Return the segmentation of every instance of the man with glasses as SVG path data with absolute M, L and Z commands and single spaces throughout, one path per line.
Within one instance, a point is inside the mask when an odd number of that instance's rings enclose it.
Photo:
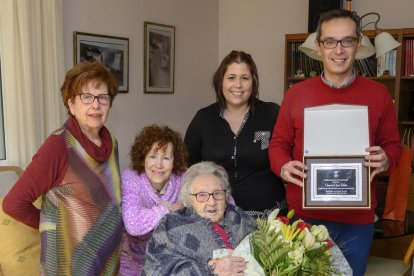
M 363 275 L 369 253 L 373 235 L 376 182 L 375 176 L 382 172 L 391 171 L 396 167 L 402 152 L 399 137 L 395 109 L 392 98 L 384 85 L 358 75 L 353 68 L 356 53 L 360 45 L 362 33 L 357 15 L 344 10 L 332 10 L 321 15 L 317 29 L 316 45 L 323 62 L 324 71 L 321 75 L 299 83 L 291 87 L 284 98 L 269 148 L 269 156 L 272 170 L 287 183 L 287 199 L 290 209 L 295 209 L 295 215 L 314 224 L 322 224 L 326 225 L 334 242 L 339 246 L 353 270 L 353 275 Z M 365 164 L 371 171 L 371 183 L 372 201 L 370 210 L 316 210 L 302 209 L 302 181 L 306 176 L 307 167 L 303 162 L 304 108 L 328 104 L 340 104 L 363 105 L 368 106 L 370 145 L 366 150 Z

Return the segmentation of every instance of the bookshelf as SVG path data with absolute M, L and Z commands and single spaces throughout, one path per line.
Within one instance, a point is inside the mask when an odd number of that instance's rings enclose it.
M 402 44 L 392 53 L 388 53 L 387 61 L 375 58 L 375 55 L 366 59 L 356 61 L 354 67 L 359 74 L 364 75 L 384 84 L 387 88 L 394 100 L 397 114 L 401 138 L 406 128 L 414 128 L 414 32 L 414 28 L 405 28 L 401 29 L 382 29 L 390 34 Z M 322 62 L 310 58 L 302 52 L 298 50 L 298 46 L 304 42 L 309 34 L 307 33 L 301 33 L 297 34 L 285 34 L 285 69 L 284 88 L 285 93 L 291 85 L 307 79 L 311 76 L 311 70 L 318 75 L 322 72 Z M 383 62 L 396 69 L 389 69 L 387 74 L 384 76 L 378 70 L 381 65 L 385 66 Z M 366 36 L 373 40 L 376 34 L 375 30 L 363 31 Z

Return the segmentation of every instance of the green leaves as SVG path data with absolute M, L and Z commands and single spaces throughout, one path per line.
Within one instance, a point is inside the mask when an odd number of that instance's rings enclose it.
M 278 234 L 274 230 L 270 230 L 270 226 L 265 220 L 261 219 L 257 219 L 258 229 L 252 234 L 251 239 L 251 246 L 253 255 L 262 267 L 266 275 L 271 275 L 274 271 L 278 276 L 277 272 L 282 269 L 281 265 L 285 262 L 283 260 L 288 257 L 289 248 L 286 245 L 282 239 L 278 238 Z
M 250 242 L 252 254 L 264 270 L 266 276 L 284 276 L 307 275 L 322 275 L 339 274 L 337 270 L 331 267 L 330 254 L 327 254 L 329 249 L 326 243 L 311 249 L 306 249 L 303 244 L 305 229 L 298 226 L 300 221 L 296 221 L 291 224 L 285 225 L 280 228 L 271 227 L 272 221 L 268 222 L 259 218 L 257 221 L 257 230 L 253 232 L 250 238 Z M 294 212 L 292 209 L 287 216 L 289 219 L 293 216 Z M 290 239 L 286 239 L 286 234 Z

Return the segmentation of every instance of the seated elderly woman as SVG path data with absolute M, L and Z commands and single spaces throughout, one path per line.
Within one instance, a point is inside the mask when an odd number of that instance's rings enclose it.
M 256 221 L 239 208 L 228 203 L 231 192 L 227 174 L 224 168 L 212 162 L 203 162 L 192 165 L 187 171 L 184 176 L 179 198 L 186 208 L 168 214 L 162 218 L 147 246 L 147 253 L 144 265 L 143 275 L 207 275 L 211 274 L 218 275 L 243 275 L 246 265 L 244 258 L 228 255 L 222 258 L 213 259 L 213 251 L 217 249 L 233 249 L 241 242 L 243 238 L 255 229 Z

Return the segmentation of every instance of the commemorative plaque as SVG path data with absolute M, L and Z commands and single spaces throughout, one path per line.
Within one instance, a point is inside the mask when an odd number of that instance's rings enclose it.
M 305 157 L 304 162 L 308 167 L 307 177 L 304 181 L 303 198 L 303 208 L 308 209 L 334 208 L 339 209 L 369 209 L 371 201 L 370 198 L 369 171 L 364 164 L 364 156 L 349 156 L 347 157 Z
M 325 209 L 329 208 L 342 209 L 369 209 L 371 205 L 370 179 L 369 170 L 365 165 L 365 150 L 369 145 L 368 106 L 333 104 L 304 108 L 304 141 L 303 162 L 308 166 L 307 177 L 303 182 L 303 209 Z

